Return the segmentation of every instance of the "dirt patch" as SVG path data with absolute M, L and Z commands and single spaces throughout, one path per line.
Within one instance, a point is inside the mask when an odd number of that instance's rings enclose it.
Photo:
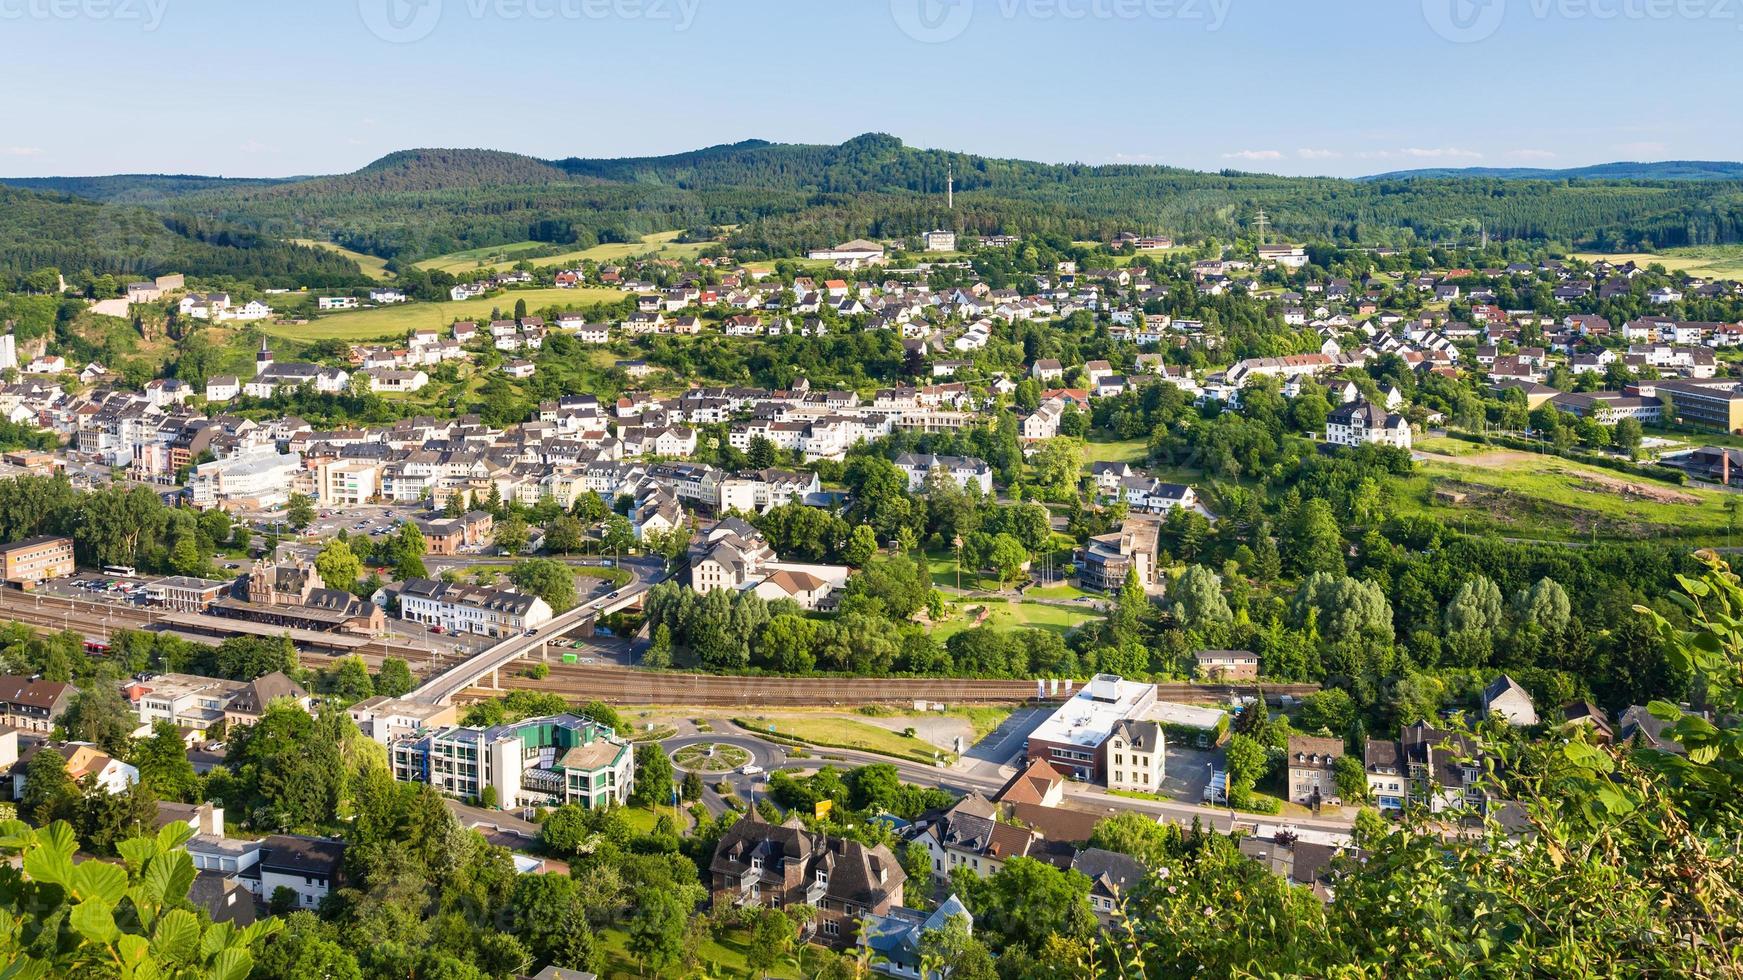
M 1570 474 L 1580 481 L 1579 489 L 1619 494 L 1627 498 L 1670 504 L 1697 505 L 1701 502 L 1699 497 L 1669 487 L 1637 482 L 1596 474 Z
M 1541 537 L 1547 528 L 1562 528 L 1567 536 L 1576 539 L 1597 536 L 1625 539 L 1636 539 L 1654 535 L 1662 529 L 1650 523 L 1614 519 L 1590 510 L 1565 505 L 1485 485 L 1454 480 L 1439 480 L 1432 486 L 1431 503 L 1436 507 L 1467 514 L 1472 521 L 1488 525 L 1503 534 L 1515 533 L 1528 538 Z M 1459 494 L 1465 498 L 1462 503 L 1450 503 L 1443 499 L 1433 499 L 1432 492 Z

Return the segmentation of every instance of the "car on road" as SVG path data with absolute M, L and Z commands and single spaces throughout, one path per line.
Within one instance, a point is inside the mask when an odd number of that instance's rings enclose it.
M 598 661 L 594 658 L 582 658 L 579 662 L 583 665 L 595 665 Z
M 741 775 L 752 776 L 760 774 L 764 772 L 763 768 L 754 764 L 744 766 L 740 771 Z

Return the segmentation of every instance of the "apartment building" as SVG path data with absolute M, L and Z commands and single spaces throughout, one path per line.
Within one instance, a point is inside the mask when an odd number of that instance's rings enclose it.
M 886 845 L 871 846 L 806 830 L 796 817 L 780 825 L 768 823 L 754 807 L 720 839 L 709 866 L 711 900 L 717 907 L 738 906 L 781 908 L 807 904 L 818 911 L 806 924 L 801 938 L 842 950 L 854 946 L 862 916 L 883 916 L 902 904 L 906 875 L 898 859 Z
M 520 592 L 423 579 L 412 579 L 403 583 L 398 592 L 401 619 L 431 627 L 439 627 L 446 632 L 497 637 L 514 636 L 543 625 L 553 618 L 552 608 L 540 597 Z

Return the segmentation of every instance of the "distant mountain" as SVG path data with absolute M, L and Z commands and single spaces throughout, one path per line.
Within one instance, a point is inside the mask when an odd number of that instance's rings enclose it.
M 1639 244 L 1666 247 L 1743 241 L 1743 163 L 1622 163 L 1567 170 L 1482 168 L 1409 171 L 1356 180 L 1288 177 L 1232 171 L 1209 173 L 1162 166 L 1053 164 L 912 147 L 890 134 L 869 133 L 835 145 L 787 144 L 750 140 L 662 156 L 547 160 L 495 150 L 426 148 L 394 152 L 350 174 L 263 181 L 190 176 L 134 176 L 0 181 L 105 202 L 137 203 L 164 218 L 202 227 L 246 228 L 262 239 L 316 238 L 402 263 L 461 250 L 533 241 L 579 248 L 672 229 L 699 231 L 734 226 L 729 242 L 749 258 L 780 257 L 855 237 L 894 238 L 944 226 L 967 234 L 1001 233 L 1101 241 L 1125 231 L 1226 240 L 1248 234 L 1261 208 L 1277 233 L 1302 241 L 1408 244 L 1476 235 L 1605 247 Z M 946 206 L 946 181 L 955 176 L 955 207 Z M 1580 178 L 1577 194 L 1561 181 Z
M 1659 162 L 1617 162 L 1565 169 L 1521 168 L 1432 168 L 1393 172 L 1362 178 L 1369 181 L 1410 179 L 1485 178 L 1515 180 L 1548 180 L 1557 181 L 1574 179 L 1644 181 L 1743 181 L 1743 162 L 1683 161 Z

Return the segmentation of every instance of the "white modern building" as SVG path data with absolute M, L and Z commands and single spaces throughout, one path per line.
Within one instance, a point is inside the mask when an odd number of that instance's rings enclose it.
M 634 785 L 634 747 L 611 729 L 576 715 L 557 715 L 487 728 L 450 727 L 397 740 L 390 747 L 391 766 L 398 781 L 427 783 L 445 796 L 483 801 L 502 807 L 581 805 L 589 809 L 625 803 Z

